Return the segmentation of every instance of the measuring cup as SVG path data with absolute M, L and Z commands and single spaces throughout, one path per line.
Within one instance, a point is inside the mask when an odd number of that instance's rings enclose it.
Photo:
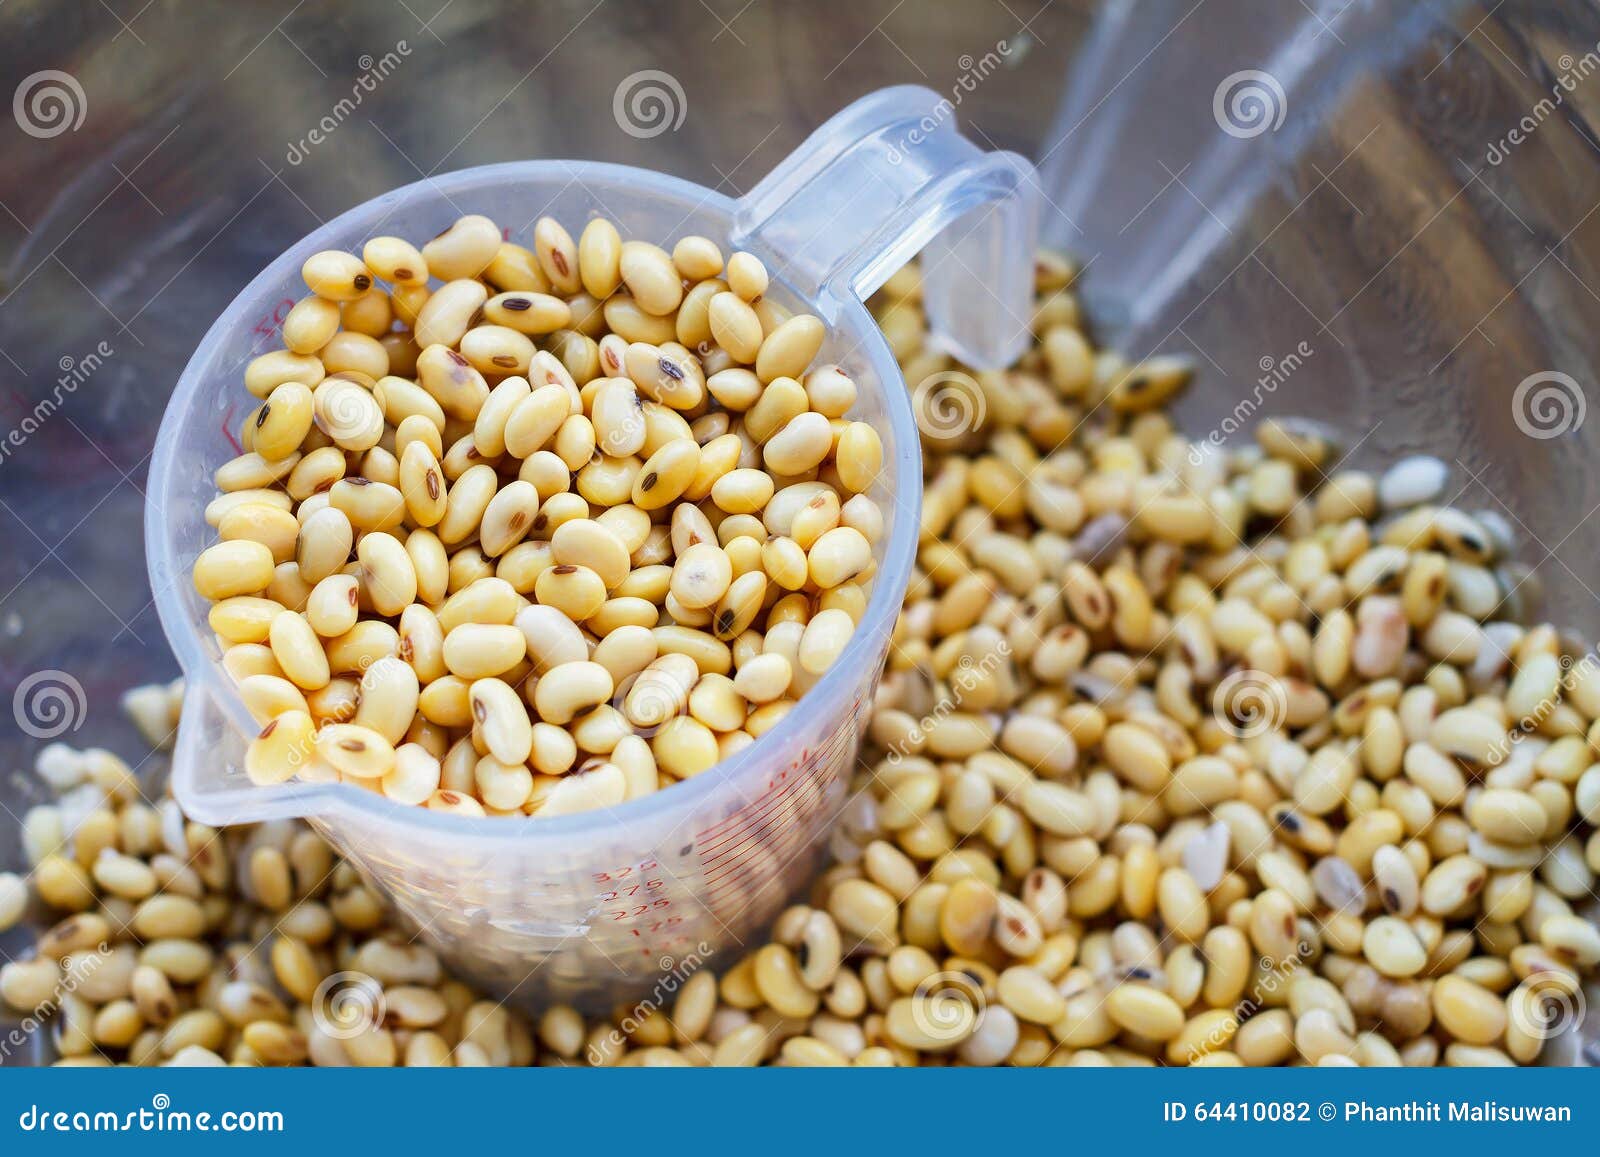
M 149 572 L 161 619 L 188 686 L 171 772 L 176 798 L 192 818 L 213 826 L 303 817 L 328 839 L 462 977 L 525 1005 L 555 999 L 592 1007 L 684 975 L 719 955 L 726 964 L 810 881 L 824 856 L 827 830 L 840 811 L 914 557 L 921 490 L 918 430 L 896 360 L 861 302 L 919 250 L 925 254 L 925 304 L 936 339 L 975 367 L 1005 365 L 1028 343 L 1035 219 L 1031 165 L 1013 154 L 982 151 L 957 133 L 949 102 L 922 88 L 880 90 L 836 115 L 742 199 L 634 167 L 546 160 L 474 168 L 403 187 L 343 214 L 283 254 L 240 294 L 210 329 L 180 378 L 159 431 L 145 510 Z M 628 237 L 669 245 L 695 233 L 763 258 L 780 304 L 816 313 L 828 327 L 819 360 L 839 363 L 858 385 L 854 417 L 872 422 L 883 438 L 886 466 L 871 492 L 887 518 L 868 608 L 845 652 L 791 713 L 756 743 L 690 781 L 614 808 L 548 819 L 471 818 L 400 805 L 344 784 L 253 785 L 242 772 L 244 744 L 259 730 L 220 664 L 220 650 L 189 575 L 193 561 L 216 535 L 203 516 L 216 467 L 239 452 L 231 433 L 251 402 L 240 380 L 249 358 L 274 345 L 280 311 L 306 292 L 298 271 L 309 254 L 328 249 L 358 250 L 375 234 L 430 237 L 469 212 L 516 224 L 549 214 L 573 228 L 603 213 Z

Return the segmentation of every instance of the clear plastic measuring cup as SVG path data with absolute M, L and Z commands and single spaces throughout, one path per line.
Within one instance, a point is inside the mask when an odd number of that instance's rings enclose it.
M 861 302 L 910 257 L 924 251 L 926 308 L 938 339 L 975 366 L 999 366 L 1027 344 L 1035 221 L 1031 166 L 1012 154 L 982 151 L 957 133 L 949 103 L 925 88 L 885 89 L 842 110 L 746 196 L 737 201 L 688 182 L 629 167 L 568 161 L 510 163 L 467 170 L 401 188 L 339 216 L 281 256 L 240 294 L 209 331 L 180 379 L 158 434 L 145 513 L 150 575 L 161 619 L 188 681 L 182 726 L 173 760 L 174 791 L 191 818 L 216 825 L 303 817 L 323 833 L 464 977 L 521 1003 L 553 998 L 596 1006 L 745 946 L 812 877 L 823 856 L 827 831 L 843 805 L 865 719 L 908 579 L 917 537 L 921 488 L 918 432 L 898 366 Z M 357 250 L 374 234 L 430 237 L 467 212 L 521 224 L 549 214 L 573 227 L 604 213 L 628 236 L 669 244 L 689 233 L 760 255 L 773 275 L 771 291 L 784 306 L 813 310 L 829 327 L 820 359 L 840 363 L 859 386 L 856 415 L 881 432 L 887 465 L 873 493 L 887 517 L 867 613 L 845 652 L 796 709 L 758 743 L 689 782 L 617 808 L 551 819 L 469 818 L 403 806 L 338 783 L 254 786 L 242 773 L 244 744 L 258 729 L 221 666 L 205 603 L 189 581 L 192 562 L 215 536 L 203 517 L 216 467 L 237 453 L 231 433 L 250 402 L 240 380 L 247 361 L 275 341 L 279 306 L 304 294 L 299 269 L 309 254 L 329 248 Z

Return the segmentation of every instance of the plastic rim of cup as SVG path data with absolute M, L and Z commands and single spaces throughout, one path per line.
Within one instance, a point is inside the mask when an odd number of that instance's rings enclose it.
M 306 256 L 365 236 L 408 198 L 468 196 L 476 186 L 539 181 L 613 183 L 665 200 L 714 210 L 728 221 L 728 244 L 760 256 L 781 282 L 833 332 L 852 330 L 882 386 L 894 446 L 892 531 L 861 622 L 839 658 L 806 694 L 799 710 L 846 709 L 841 699 L 855 667 L 881 662 L 905 592 L 916 548 L 921 492 L 920 434 L 898 365 L 863 302 L 900 267 L 921 252 L 924 263 L 924 305 L 934 343 L 976 368 L 1001 368 L 1028 346 L 1038 190 L 1032 165 L 1016 154 L 984 151 L 959 134 L 949 100 L 918 86 L 881 89 L 838 113 L 738 201 L 684 180 L 636 168 L 592 162 L 539 161 L 480 166 L 414 183 L 365 202 L 325 224 L 278 257 L 247 286 L 212 325 L 179 380 L 158 432 L 145 515 L 148 568 L 160 620 L 187 680 L 179 738 L 172 759 L 173 792 L 193 819 L 214 824 L 353 815 L 479 840 L 571 835 L 693 803 L 758 765 L 796 729 L 798 719 L 786 718 L 745 749 L 671 789 L 598 811 L 543 818 L 461 816 L 407 805 L 347 785 L 291 781 L 283 785 L 205 788 L 222 753 L 206 746 L 194 719 L 221 715 L 221 725 L 244 738 L 259 730 L 217 659 L 207 654 L 183 594 L 194 558 L 179 558 L 166 516 L 188 411 L 215 395 L 216 359 L 228 336 L 249 325 L 264 296 L 296 278 Z M 224 389 L 238 389 L 234 365 Z

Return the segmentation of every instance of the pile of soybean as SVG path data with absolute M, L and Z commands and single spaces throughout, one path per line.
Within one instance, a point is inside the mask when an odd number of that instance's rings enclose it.
M 1501 520 L 1437 503 L 1448 481 L 1442 463 L 1410 459 L 1380 476 L 1338 467 L 1330 442 L 1291 423 L 1262 422 L 1252 443 L 1190 443 L 1161 410 L 1186 374 L 1169 359 L 1130 365 L 1087 340 L 1066 261 L 1042 254 L 1037 266 L 1036 346 L 1012 371 L 969 375 L 928 344 L 914 269 L 893 277 L 874 305 L 912 388 L 928 462 L 921 545 L 851 801 L 833 843 L 837 860 L 757 951 L 665 983 L 665 998 L 594 1021 L 559 1006 L 528 1018 L 455 982 L 309 829 L 290 823 L 220 831 L 185 821 L 172 800 L 147 799 L 126 764 L 108 752 L 46 748 L 39 768 L 62 797 L 25 818 L 30 877 L 0 882 L 7 922 L 31 901 L 47 919 L 35 956 L 0 970 L 0 997 L 23 1013 L 50 1007 L 62 1063 L 216 1064 L 1495 1065 L 1531 1063 L 1583 1014 L 1582 986 L 1600 960 L 1600 931 L 1579 914 L 1600 869 L 1600 676 L 1595 659 L 1548 626 L 1518 623 Z M 128 703 L 153 741 L 175 725 L 177 699 L 165 688 L 143 688 Z M 326 978 L 351 971 L 368 979 L 365 1002 L 332 1001 Z

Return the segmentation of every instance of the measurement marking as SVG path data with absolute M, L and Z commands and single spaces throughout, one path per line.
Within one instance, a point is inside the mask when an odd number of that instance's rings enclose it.
M 708 896 L 714 900 L 721 894 L 726 894 L 731 886 L 754 870 L 769 869 L 768 875 L 776 875 L 788 860 L 782 855 L 805 841 L 799 829 L 792 827 L 772 841 L 773 855 L 757 860 L 746 858 L 734 861 L 720 876 L 708 881 Z
M 771 834 L 777 825 L 774 820 L 781 813 L 786 802 L 801 797 L 796 791 L 786 791 L 773 800 L 773 804 L 763 822 L 752 826 L 744 835 L 744 839 L 732 846 L 724 844 L 717 855 L 704 861 L 703 866 L 710 877 L 714 877 L 714 869 L 724 864 L 730 856 L 735 854 L 753 838 Z M 807 805 L 793 810 L 789 816 L 790 820 L 804 812 L 809 805 L 809 800 Z M 784 838 L 793 832 L 792 828 L 785 830 L 781 826 L 778 830 L 778 838 Z M 817 780 L 813 779 L 797 785 L 801 788 L 817 784 Z
M 745 821 L 736 829 L 730 831 L 716 842 L 702 847 L 701 856 L 703 865 L 709 866 L 708 856 L 714 859 L 713 853 L 746 835 L 752 828 L 760 826 L 761 819 L 805 781 L 797 778 L 776 792 L 768 791 L 752 803 L 760 805 L 760 812 L 746 817 Z
M 806 830 L 805 819 L 826 803 L 829 788 L 840 779 L 840 751 L 853 747 L 860 734 L 860 698 L 848 713 L 853 725 L 839 729 L 811 751 L 807 751 L 768 784 L 761 794 L 696 835 L 705 888 L 703 901 L 711 913 L 725 910 L 732 904 L 743 904 L 778 879 L 796 851 L 817 844 L 816 834 Z M 753 845 L 768 847 L 770 855 L 752 856 Z
M 717 823 L 696 833 L 696 842 L 702 846 L 702 855 L 726 844 L 728 838 L 737 836 L 749 827 L 752 810 L 764 810 L 770 806 L 774 793 L 792 772 L 799 772 L 795 779 L 787 784 L 780 797 L 799 783 L 824 777 L 831 780 L 836 777 L 833 757 L 844 744 L 854 742 L 855 733 L 851 728 L 837 733 L 821 747 L 804 755 L 791 767 L 780 773 L 777 779 L 769 784 L 760 795 Z
M 769 783 L 756 798 L 743 804 L 731 814 L 710 827 L 703 829 L 696 834 L 696 841 L 702 843 L 724 833 L 724 829 L 737 821 L 751 809 L 759 807 L 788 775 L 790 768 L 780 773 L 777 779 Z
M 726 851 L 731 844 L 746 842 L 751 831 L 768 830 L 772 827 L 771 817 L 782 808 L 784 802 L 806 787 L 819 782 L 819 776 L 813 774 L 793 781 L 780 792 L 763 801 L 763 809 L 760 815 L 750 817 L 747 823 L 718 843 L 707 847 L 702 852 L 702 867 L 708 869 L 726 856 Z

